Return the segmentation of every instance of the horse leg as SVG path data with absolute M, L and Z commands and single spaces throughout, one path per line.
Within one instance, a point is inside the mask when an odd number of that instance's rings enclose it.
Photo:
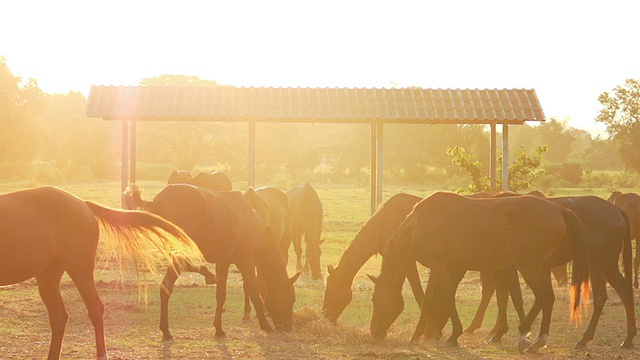
M 420 306 L 420 318 L 409 343 L 416 343 L 423 334 L 428 338 L 439 338 L 441 334 L 439 330 L 428 328 L 426 327 L 427 319 L 433 309 L 433 302 L 434 294 L 440 292 L 438 289 L 439 285 L 440 277 L 437 273 L 437 271 L 432 269 L 430 272 L 426 290 L 422 298 Z
M 173 291 L 174 285 L 179 276 L 174 267 L 169 266 L 160 287 L 160 329 L 163 334 L 162 338 L 165 341 L 173 341 L 175 338 L 171 333 L 169 329 L 168 316 L 168 307 L 169 299 Z
M 496 323 L 492 331 L 493 336 L 489 340 L 489 342 L 497 343 L 501 341 L 503 335 L 508 331 L 507 314 L 507 310 L 508 300 L 509 296 L 507 287 L 503 284 L 501 284 L 497 287 L 496 292 L 498 311 L 497 316 Z
M 60 283 L 64 270 L 58 261 L 56 261 L 43 270 L 36 278 L 39 291 L 42 300 L 47 309 L 52 333 L 48 355 L 48 359 L 59 359 L 61 350 L 62 342 L 68 318 L 68 314 L 66 310 L 61 296 L 60 287 Z M 103 344 L 103 355 L 107 356 Z
M 262 330 L 271 331 L 272 329 L 266 317 L 266 313 L 263 301 L 259 293 L 256 275 L 255 265 L 252 263 L 240 264 L 236 264 L 243 278 L 243 287 L 248 294 L 255 309 L 256 315 L 259 321 L 260 327 Z
M 638 273 L 640 266 L 640 236 L 636 235 L 635 237 L 636 241 L 636 254 L 634 260 L 634 280 L 633 284 L 634 288 L 638 289 L 639 287 Z M 640 226 L 637 227 L 640 229 Z
M 299 272 L 305 271 L 304 270 L 302 263 L 302 244 L 301 246 L 302 239 L 302 235 L 299 233 L 295 233 L 292 240 L 294 251 L 296 255 L 296 271 Z
M 521 321 L 519 328 L 520 337 L 519 344 L 519 352 L 523 353 L 531 344 L 529 336 L 532 325 L 535 319 L 542 308 L 542 305 L 540 289 L 541 287 L 540 280 L 534 269 L 520 269 L 520 272 L 527 284 L 534 294 L 534 302 L 528 313 L 526 315 Z
M 543 268 L 538 270 L 538 275 L 540 278 L 540 287 L 538 292 L 542 295 L 541 296 L 542 318 L 540 326 L 539 336 L 535 343 L 530 346 L 527 350 L 528 352 L 536 354 L 541 347 L 545 347 L 548 342 L 552 311 L 555 300 L 555 295 L 553 291 L 553 286 L 551 280 L 551 273 L 550 268 Z
M 217 280 L 214 274 L 210 272 L 206 266 L 196 266 L 190 261 L 183 259 L 178 260 L 181 273 L 182 272 L 189 272 L 198 273 L 205 277 L 205 284 L 216 284 Z
M 424 293 L 417 268 L 417 262 L 414 266 L 410 266 L 406 274 L 406 278 L 410 285 L 415 299 L 418 305 L 421 306 L 422 301 Z
M 227 334 L 222 330 L 222 323 L 221 318 L 224 307 L 224 304 L 226 300 L 226 288 L 228 276 L 229 264 L 216 263 L 216 273 L 218 280 L 216 291 L 216 309 L 213 324 L 216 330 L 215 337 L 223 337 Z
M 468 328 L 464 332 L 464 334 L 471 334 L 482 326 L 483 321 L 486 311 L 495 291 L 495 285 L 492 272 L 480 271 L 480 276 L 482 287 L 481 291 L 482 295 L 480 303 L 473 319 L 471 323 Z
M 86 268 L 77 268 L 70 267 L 67 272 L 74 283 L 80 294 L 87 309 L 90 320 L 94 329 L 96 343 L 97 359 L 107 359 L 104 329 L 104 306 L 98 295 L 93 276 L 93 271 L 90 271 Z
M 582 339 L 574 346 L 574 349 L 586 348 L 587 342 L 593 339 L 597 325 L 607 299 L 606 280 L 604 274 L 601 272 L 592 271 L 595 269 L 590 269 L 590 278 L 593 295 L 594 310 L 586 330 L 583 335 Z
M 568 283 L 568 281 L 567 264 L 563 264 L 563 265 L 555 267 L 554 266 L 551 270 L 558 286 L 566 286 Z
M 243 320 L 248 322 L 251 318 L 250 313 L 251 315 L 251 306 L 249 294 L 249 290 L 247 287 L 247 282 L 243 281 L 244 302 L 244 311 Z
M 460 282 L 466 273 L 466 269 L 454 269 L 449 271 L 449 281 L 444 292 L 451 316 L 452 326 L 452 333 L 450 337 L 446 342 L 446 346 L 457 347 L 459 342 L 457 340 L 463 332 L 463 328 L 457 309 L 455 302 L 455 297 L 457 288 Z
M 635 319 L 635 309 L 633 289 L 626 281 L 618 269 L 617 264 L 614 264 L 608 272 L 607 279 L 616 292 L 617 292 L 625 307 L 627 327 L 627 336 L 625 340 L 621 345 L 622 348 L 630 349 L 633 348 L 633 339 L 637 333 L 637 325 Z
M 524 317 L 524 311 L 521 291 L 519 285 L 518 273 L 515 267 L 510 267 L 494 271 L 497 293 L 498 316 L 496 323 L 492 332 L 493 336 L 491 337 L 490 342 L 500 342 L 503 335 L 506 334 L 509 329 L 507 319 L 507 311 L 509 295 L 513 292 L 514 298 L 519 298 L 519 302 L 517 299 L 513 301 L 521 321 Z

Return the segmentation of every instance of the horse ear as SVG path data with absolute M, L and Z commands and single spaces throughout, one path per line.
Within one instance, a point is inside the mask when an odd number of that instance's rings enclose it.
M 335 270 L 333 266 L 332 265 L 328 265 L 327 267 L 327 271 L 329 275 L 332 275 L 333 271 Z
M 375 284 L 377 284 L 377 282 L 378 278 L 372 275 L 367 274 L 367 275 L 371 281 Z
M 292 283 L 290 284 L 292 284 L 296 282 L 299 277 L 302 273 L 303 272 L 299 272 L 297 273 L 288 280 Z

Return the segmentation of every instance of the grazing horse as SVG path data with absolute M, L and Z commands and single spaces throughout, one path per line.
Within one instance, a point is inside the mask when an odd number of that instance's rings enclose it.
M 635 320 L 635 307 L 631 282 L 632 274 L 632 247 L 626 215 L 617 207 L 601 198 L 594 196 L 548 198 L 548 200 L 573 211 L 583 223 L 586 243 L 589 253 L 589 272 L 593 294 L 594 309 L 587 328 L 581 340 L 576 344 L 575 348 L 584 348 L 588 342 L 593 339 L 597 325 L 607 299 L 606 283 L 609 282 L 619 296 L 625 308 L 627 325 L 627 337 L 620 347 L 627 348 L 633 348 L 633 339 L 637 333 L 637 328 Z M 473 322 L 482 317 L 493 294 L 495 283 L 483 282 L 483 290 L 481 303 Z M 619 271 L 618 262 L 621 251 L 625 277 Z
M 634 274 L 633 287 L 639 288 L 639 281 L 638 274 L 640 266 L 640 196 L 634 193 L 625 193 L 619 195 L 613 199 L 613 203 L 621 209 L 627 216 L 629 220 L 631 238 L 636 240 L 636 251 L 633 264 Z
M 285 254 L 287 254 L 285 262 L 288 263 L 288 249 L 292 242 L 297 259 L 296 266 L 297 271 L 310 270 L 312 279 L 317 280 L 322 278 L 320 262 L 321 254 L 320 246 L 322 242 L 320 239 L 322 230 L 323 210 L 322 204 L 319 197 L 314 189 L 309 183 L 293 188 L 287 191 L 289 202 L 289 216 L 287 224 L 286 237 L 282 248 Z M 302 243 L 301 245 L 302 234 L 305 238 L 306 248 L 305 254 L 306 258 L 304 268 L 302 264 Z
M 174 169 L 170 175 L 168 179 L 167 184 L 185 183 L 190 180 L 193 176 L 192 175 L 189 171 L 185 170 L 180 170 Z
M 551 281 L 551 266 L 567 260 L 573 254 L 574 260 L 572 279 L 572 317 L 578 320 L 581 314 L 580 303 L 581 291 L 588 292 L 588 275 L 587 252 L 582 224 L 574 213 L 567 209 L 540 198 L 529 196 L 505 198 L 473 199 L 450 193 L 438 192 L 419 202 L 390 239 L 385 249 L 379 277 L 369 276 L 375 283 L 373 298 L 374 307 L 370 330 L 372 336 L 379 339 L 385 337 L 388 329 L 403 309 L 402 284 L 409 265 L 417 261 L 431 269 L 430 281 L 437 281 L 439 293 L 435 298 L 442 304 L 441 310 L 452 317 L 453 332 L 446 344 L 457 347 L 457 339 L 462 333 L 462 326 L 455 305 L 455 290 L 467 270 L 490 271 L 516 266 L 535 295 L 534 305 L 520 326 L 519 350 L 535 352 L 547 344 L 552 310 L 555 298 Z M 424 334 L 427 320 L 435 310 L 423 300 L 420 319 L 411 340 L 416 341 Z M 536 308 L 542 308 L 543 315 L 538 340 L 531 345 L 527 335 L 538 312 Z M 433 298 L 425 294 L 424 300 Z
M 378 210 L 365 222 L 343 254 L 336 268 L 328 264 L 328 275 L 326 279 L 326 286 L 323 305 L 323 313 L 332 323 L 336 323 L 338 318 L 352 300 L 352 286 L 354 278 L 362 266 L 375 254 L 382 254 L 387 241 L 417 203 L 424 198 L 404 193 L 400 193 L 393 196 L 380 206 Z M 419 306 L 422 301 L 423 291 L 415 263 L 407 273 L 406 277 L 410 284 L 415 298 Z
M 201 172 L 192 177 L 191 173 L 185 170 L 173 170 L 169 177 L 167 184 L 188 184 L 205 188 L 216 191 L 231 191 L 232 187 L 231 180 L 225 173 L 218 171 L 210 173 Z
M 108 235 L 105 239 L 118 258 L 123 254 L 131 255 L 137 264 L 142 264 L 154 271 L 155 262 L 148 251 L 150 247 L 159 250 L 165 259 L 173 259 L 175 255 L 189 257 L 195 260 L 203 259 L 200 252 L 188 236 L 179 228 L 155 215 L 143 212 L 111 209 L 79 198 L 66 191 L 53 187 L 41 187 L 0 195 L 0 286 L 19 283 L 35 276 L 42 300 L 48 311 L 52 335 L 47 359 L 59 359 L 68 315 L 61 296 L 60 283 L 62 275 L 66 272 L 77 288 L 86 306 L 90 320 L 94 328 L 97 354 L 97 359 L 107 359 L 103 322 L 104 308 L 96 289 L 93 274 L 100 231 L 104 229 Z
M 250 187 L 243 195 L 244 197 L 264 223 L 270 227 L 274 234 L 276 241 L 280 247 L 283 241 L 288 212 L 288 195 L 283 191 L 274 187 L 267 186 L 254 189 Z M 250 314 L 251 308 L 249 296 L 247 291 L 245 291 L 245 312 L 244 319 L 250 319 Z M 266 294 L 266 284 L 264 284 L 264 279 L 259 270 L 257 280 L 261 295 Z
M 265 308 L 269 313 L 276 328 L 290 331 L 292 327 L 292 317 L 295 294 L 293 284 L 298 277 L 288 278 L 285 266 L 274 235 L 270 228 L 262 223 L 240 192 L 234 191 L 226 191 L 218 192 L 186 184 L 175 184 L 167 186 L 156 195 L 153 201 L 142 201 L 138 189 L 133 189 L 129 196 L 142 208 L 159 215 L 181 227 L 189 234 L 202 252 L 206 261 L 216 264 L 217 285 L 216 292 L 216 308 L 214 322 L 217 337 L 224 336 L 221 317 L 226 296 L 226 284 L 230 265 L 235 264 L 242 276 L 245 288 L 255 308 L 261 329 L 267 331 L 272 330 L 265 314 Z M 164 340 L 174 340 L 168 325 L 168 301 L 180 272 L 169 267 L 162 283 L 160 327 Z M 268 288 L 265 300 L 260 297 L 256 282 L 256 264 L 264 276 Z M 189 271 L 200 272 L 200 269 L 193 267 Z

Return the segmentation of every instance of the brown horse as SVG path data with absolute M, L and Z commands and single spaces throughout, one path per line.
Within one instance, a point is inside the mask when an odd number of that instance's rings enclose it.
M 104 307 L 96 290 L 93 275 L 100 231 L 104 230 L 112 236 L 105 237 L 118 258 L 123 254 L 130 254 L 138 264 L 145 265 L 154 271 L 155 259 L 151 258 L 149 248 L 158 249 L 166 260 L 182 254 L 195 260 L 202 259 L 202 255 L 188 236 L 177 227 L 155 215 L 143 212 L 111 209 L 79 198 L 63 190 L 52 187 L 42 187 L 0 195 L 0 286 L 18 283 L 33 277 L 37 280 L 40 295 L 48 311 L 52 335 L 47 359 L 59 359 L 68 315 L 61 296 L 60 283 L 62 275 L 66 272 L 77 288 L 86 306 L 95 334 L 97 358 L 107 359 L 103 321 Z
M 424 198 L 403 193 L 399 193 L 393 196 L 380 206 L 378 210 L 368 219 L 355 236 L 351 243 L 344 252 L 336 268 L 328 264 L 328 275 L 326 279 L 326 286 L 323 305 L 323 313 L 331 322 L 335 323 L 352 299 L 352 286 L 354 278 L 362 266 L 375 254 L 382 254 L 387 241 L 417 203 Z M 410 284 L 415 298 L 419 306 L 422 301 L 423 290 L 415 263 L 408 271 L 406 277 Z
M 296 267 L 297 271 L 310 270 L 312 279 L 317 280 L 323 278 L 320 265 L 321 251 L 320 246 L 322 242 L 321 237 L 323 214 L 323 208 L 320 199 L 315 190 L 308 182 L 303 185 L 293 188 L 287 191 L 289 202 L 289 216 L 287 224 L 286 238 L 283 244 L 283 250 L 286 255 L 292 242 L 296 256 Z M 305 253 L 306 259 L 304 267 L 302 264 L 302 234 L 305 237 L 306 249 Z M 288 254 L 285 261 L 288 262 Z
M 613 199 L 613 203 L 621 209 L 627 216 L 629 218 L 631 238 L 636 240 L 636 249 L 635 258 L 633 264 L 634 274 L 633 287 L 639 288 L 639 281 L 638 274 L 640 266 L 640 196 L 634 193 L 624 193 L 619 195 Z
M 453 333 L 447 341 L 447 345 L 456 346 L 458 337 L 462 334 L 462 327 L 455 305 L 455 290 L 467 270 L 490 271 L 517 266 L 535 295 L 534 305 L 520 326 L 521 338 L 519 344 L 519 351 L 528 350 L 534 352 L 547 344 L 554 297 L 551 281 L 551 266 L 574 256 L 574 267 L 572 275 L 573 298 L 571 310 L 576 319 L 581 313 L 579 308 L 581 291 L 588 291 L 588 275 L 587 252 L 582 224 L 573 212 L 548 201 L 531 196 L 487 199 L 473 199 L 450 193 L 438 192 L 420 201 L 388 242 L 384 252 L 381 270 L 379 277 L 370 276 L 375 284 L 373 299 L 374 308 L 370 329 L 373 338 L 384 338 L 389 327 L 403 310 L 403 302 L 401 291 L 403 281 L 410 264 L 417 261 L 431 269 L 430 279 L 439 285 L 439 294 L 436 298 L 444 307 L 439 309 L 452 316 Z M 423 300 L 420 319 L 411 341 L 416 341 L 424 334 L 427 319 L 435 309 Z M 540 307 L 543 314 L 538 340 L 532 345 L 528 339 L 528 334 Z M 425 301 L 431 297 L 425 295 Z
M 255 189 L 251 188 L 247 189 L 243 196 L 256 212 L 263 222 L 270 227 L 279 246 L 282 246 L 288 213 L 288 195 L 283 191 L 274 187 L 267 186 Z M 267 294 L 266 284 L 264 284 L 264 276 L 258 271 L 257 281 L 261 295 Z M 245 291 L 245 312 L 244 319 L 250 319 L 251 306 L 248 292 Z
M 199 247 L 207 261 L 216 264 L 217 285 L 216 292 L 216 309 L 214 323 L 217 338 L 224 335 L 221 318 L 226 297 L 226 284 L 230 265 L 235 264 L 241 274 L 247 291 L 255 308 L 261 329 L 271 332 L 271 327 L 265 315 L 265 308 L 269 313 L 277 329 L 291 330 L 293 307 L 295 300 L 294 284 L 296 277 L 289 279 L 275 237 L 269 227 L 264 225 L 240 192 L 232 191 L 219 192 L 184 184 L 167 185 L 151 202 L 145 201 L 140 198 L 139 190 L 134 189 L 129 195 L 140 206 L 171 221 L 185 230 Z M 173 340 L 168 323 L 168 302 L 175 283 L 180 273 L 170 268 L 164 277 L 161 295 L 161 311 L 160 326 L 164 340 Z M 268 290 L 264 302 L 259 294 L 256 282 L 256 264 L 264 275 Z M 188 271 L 201 272 L 201 269 L 193 267 Z
M 185 183 L 190 180 L 193 176 L 192 175 L 189 171 L 185 170 L 180 170 L 174 169 L 170 175 L 168 179 L 167 184 Z
M 548 200 L 573 211 L 582 222 L 585 229 L 586 242 L 589 253 L 589 271 L 594 301 L 594 309 L 588 326 L 581 340 L 576 344 L 575 348 L 584 348 L 588 342 L 593 339 L 597 325 L 607 299 L 606 283 L 609 282 L 618 294 L 625 308 L 627 324 L 627 337 L 620 347 L 627 348 L 633 348 L 633 339 L 637 333 L 637 328 L 635 320 L 635 307 L 631 282 L 632 274 L 632 247 L 629 232 L 628 220 L 625 215 L 620 209 L 601 198 L 594 196 L 580 196 L 576 197 L 568 197 L 552 198 Z M 495 289 L 495 282 L 487 281 L 483 283 L 483 290 L 481 304 L 474 318 L 474 322 L 480 321 Z M 618 267 L 618 261 L 621 251 L 625 276 L 621 274 Z
M 225 173 L 217 171 L 211 173 L 201 172 L 193 176 L 187 170 L 173 170 L 169 177 L 167 184 L 188 184 L 205 188 L 216 191 L 228 191 L 232 190 L 232 186 L 230 178 Z

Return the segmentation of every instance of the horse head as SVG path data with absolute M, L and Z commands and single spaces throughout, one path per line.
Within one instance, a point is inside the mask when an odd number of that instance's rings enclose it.
M 329 264 L 327 268 L 328 274 L 326 281 L 326 286 L 323 307 L 324 316 L 331 322 L 335 324 L 338 318 L 352 300 L 352 279 L 349 277 L 344 275 L 339 269 L 335 269 Z
M 270 288 L 267 293 L 266 297 L 264 301 L 265 307 L 271 318 L 277 330 L 292 331 L 293 315 L 293 307 L 296 299 L 294 287 L 293 285 L 302 272 L 298 272 L 284 284 L 280 284 L 277 289 Z
M 386 339 L 387 331 L 403 310 L 404 304 L 401 291 L 396 291 L 392 285 L 381 277 L 377 278 L 371 275 L 368 275 L 375 285 L 372 301 L 373 301 L 373 312 L 370 327 L 371 336 L 375 339 Z

